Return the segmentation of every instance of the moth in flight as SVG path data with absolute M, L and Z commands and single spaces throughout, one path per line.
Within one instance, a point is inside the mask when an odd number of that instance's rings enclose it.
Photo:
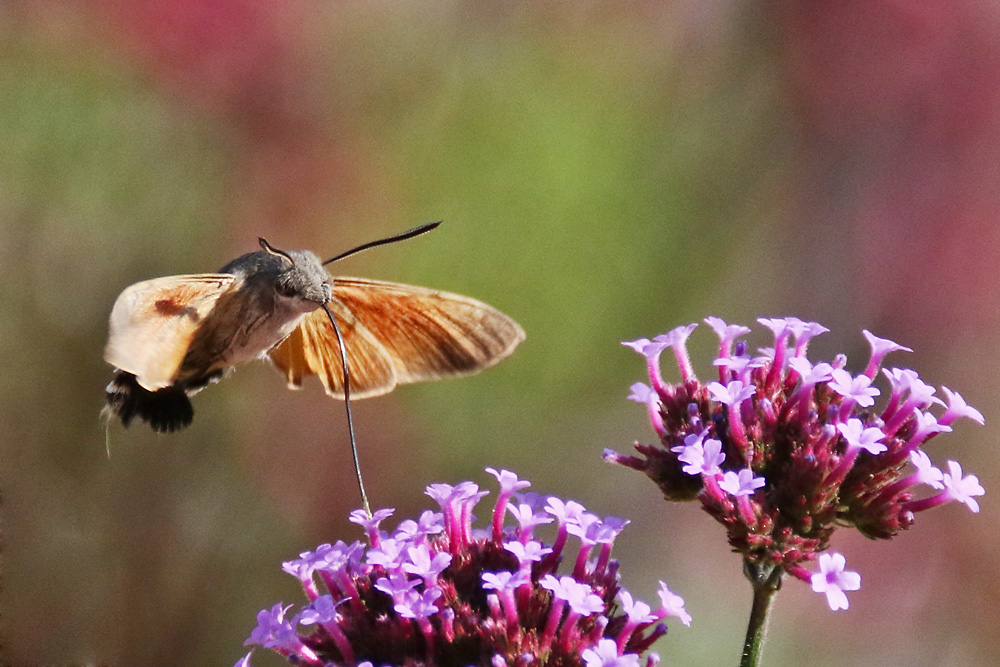
M 330 396 L 360 398 L 389 393 L 396 385 L 471 374 L 491 366 L 510 355 L 525 337 L 518 323 L 487 304 L 471 298 L 421 287 L 360 278 L 332 277 L 323 266 L 367 248 L 409 238 L 433 229 L 438 223 L 431 223 L 389 238 L 371 242 L 323 262 L 310 251 L 282 251 L 260 238 L 261 250 L 241 256 L 214 273 L 160 277 L 131 285 L 118 296 L 111 313 L 104 359 L 117 368 L 106 390 L 107 409 L 127 426 L 137 417 L 158 432 L 172 432 L 188 426 L 194 417 L 190 397 L 234 367 L 265 356 L 284 374 L 290 388 L 300 388 L 304 376 L 317 375 Z M 346 365 L 340 353 L 346 349 Z

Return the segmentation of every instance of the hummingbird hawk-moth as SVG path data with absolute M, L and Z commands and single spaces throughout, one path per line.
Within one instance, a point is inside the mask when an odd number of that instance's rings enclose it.
M 330 276 L 324 265 L 370 247 L 415 236 L 438 226 L 436 222 L 387 239 L 366 244 L 324 262 L 310 251 L 282 251 L 260 238 L 261 250 L 243 255 L 213 273 L 161 277 L 136 283 L 123 291 L 113 306 L 104 358 L 117 369 L 106 390 L 107 408 L 127 426 L 137 417 L 159 432 L 172 432 L 188 426 L 194 417 L 190 397 L 241 363 L 267 357 L 285 377 L 290 388 L 299 388 L 305 376 L 317 375 L 329 396 L 359 398 L 389 393 L 396 385 L 476 373 L 509 356 L 525 336 L 517 322 L 490 306 L 472 298 L 416 286 L 359 278 Z M 346 366 L 340 351 L 346 350 Z

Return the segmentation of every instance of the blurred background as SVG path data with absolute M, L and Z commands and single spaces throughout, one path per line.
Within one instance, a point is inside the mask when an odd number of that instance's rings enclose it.
M 507 467 L 534 482 L 534 490 L 579 500 L 594 512 L 633 520 L 615 545 L 626 587 L 653 602 L 658 578 L 686 598 L 694 625 L 673 627 L 657 647 L 668 665 L 736 665 L 752 595 L 720 527 L 693 505 L 666 504 L 644 476 L 602 462 L 601 450 L 653 439 L 643 408 L 627 401 L 628 387 L 645 376 L 643 359 L 618 343 L 714 315 L 746 325 L 761 316 L 797 315 L 832 328 L 810 348 L 814 361 L 845 352 L 855 373 L 868 361 L 862 327 L 915 349 L 889 363 L 914 367 L 926 381 L 958 390 L 987 416 L 985 429 L 965 419 L 928 449 L 938 466 L 955 457 L 988 488 L 979 516 L 954 503 L 922 515 L 912 529 L 890 542 L 873 543 L 842 530 L 832 544 L 865 579 L 848 612 L 830 613 L 823 598 L 792 580 L 777 599 L 765 664 L 990 665 L 1000 663 L 997 493 L 1000 466 L 993 426 L 1000 421 L 1000 296 L 1000 8 L 990 0 L 563 2 L 319 2 L 312 0 L 4 0 L 0 7 L 0 380 L 3 566 L 0 617 L 4 665 L 232 665 L 261 608 L 303 597 L 280 563 L 320 543 L 362 536 L 345 515 L 358 504 L 342 408 L 313 382 L 294 394 L 266 363 L 249 365 L 196 397 L 194 425 L 171 437 L 113 424 L 106 436 L 98 414 L 111 370 L 101 359 L 110 307 L 123 287 L 148 277 L 215 270 L 266 237 L 278 247 L 311 249 L 324 256 L 434 220 L 445 221 L 437 232 L 336 264 L 337 273 L 419 284 L 482 298 L 521 322 L 528 339 L 512 358 L 477 378 L 410 387 L 355 405 L 361 457 L 374 507 L 396 507 L 398 520 L 431 506 L 424 485 L 471 479 L 495 491 L 483 467 Z M 715 336 L 703 325 L 690 341 L 695 369 L 709 375 Z M 255 666 L 283 664 L 259 650 Z

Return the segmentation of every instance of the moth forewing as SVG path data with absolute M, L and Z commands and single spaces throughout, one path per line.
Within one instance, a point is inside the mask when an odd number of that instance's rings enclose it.
M 115 302 L 109 320 L 109 336 L 104 355 L 105 360 L 119 369 L 135 375 L 139 384 L 151 392 L 171 385 L 200 324 L 212 310 L 221 295 L 233 284 L 235 276 L 227 274 L 195 274 L 165 277 L 139 282 L 125 289 Z

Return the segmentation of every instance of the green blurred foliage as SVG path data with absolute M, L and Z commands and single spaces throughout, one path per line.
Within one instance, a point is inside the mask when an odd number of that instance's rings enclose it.
M 602 463 L 601 449 L 652 439 L 640 408 L 623 400 L 645 365 L 618 341 L 656 334 L 714 313 L 734 322 L 783 313 L 818 319 L 835 330 L 813 348 L 824 359 L 839 351 L 864 360 L 862 326 L 918 348 L 914 364 L 931 382 L 952 384 L 988 415 L 998 402 L 990 335 L 954 337 L 918 317 L 934 282 L 946 297 L 998 278 L 986 269 L 953 285 L 946 280 L 977 251 L 975 239 L 947 256 L 906 302 L 882 300 L 884 276 L 866 271 L 873 232 L 894 233 L 904 247 L 939 241 L 891 219 L 865 228 L 864 207 L 878 196 L 860 186 L 875 171 L 852 155 L 851 117 L 826 135 L 801 85 L 790 16 L 764 2 L 741 9 L 726 3 L 211 3 L 142 1 L 128 7 L 112 2 L 14 2 L 0 9 L 0 290 L 3 566 L 3 664 L 233 664 L 259 608 L 302 597 L 279 563 L 321 542 L 360 536 L 345 514 L 358 505 L 341 407 L 312 384 L 294 394 L 263 363 L 243 369 L 195 398 L 196 423 L 176 436 L 155 436 L 141 426 L 103 429 L 98 417 L 110 371 L 100 358 L 114 296 L 132 282 L 161 275 L 213 271 L 266 236 L 279 247 L 304 247 L 325 255 L 432 220 L 446 222 L 432 235 L 350 259 L 335 271 L 425 285 L 481 298 L 516 318 L 528 339 L 510 360 L 473 379 L 414 387 L 355 405 L 362 460 L 373 502 L 406 517 L 427 506 L 425 484 L 471 478 L 489 488 L 482 467 L 510 467 L 545 492 L 578 499 L 595 512 L 633 519 L 616 546 L 626 584 L 639 598 L 652 599 L 660 578 L 687 599 L 695 626 L 674 630 L 659 646 L 667 664 L 734 664 L 751 596 L 720 530 L 694 506 L 665 506 L 644 478 Z M 832 616 L 815 596 L 793 581 L 779 597 L 767 664 L 847 663 L 993 665 L 1000 649 L 975 618 L 995 618 L 994 538 L 976 534 L 996 519 L 986 500 L 982 517 L 945 507 L 892 544 L 863 543 L 852 535 L 834 543 L 867 578 L 850 611 Z M 955 455 L 990 488 L 996 469 L 983 435 L 964 425 L 934 460 Z M 713 337 L 703 327 L 690 342 L 696 370 L 707 375 Z M 994 303 L 963 302 L 984 331 L 996 331 Z M 997 154 L 993 134 L 979 148 Z M 905 253 L 883 242 L 883 256 Z M 260 653 L 256 665 L 281 663 Z

